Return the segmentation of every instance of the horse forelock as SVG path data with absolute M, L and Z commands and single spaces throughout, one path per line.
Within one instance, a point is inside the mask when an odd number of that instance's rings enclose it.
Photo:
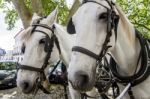
M 35 28 L 31 25 L 35 24 L 39 24 L 38 20 L 39 22 L 41 19 L 41 17 L 37 16 L 35 17 L 37 18 L 32 19 L 32 20 L 29 27 L 24 31 L 24 36 L 23 34 L 22 39 L 27 40 L 30 38 L 33 33 L 32 30 Z M 42 18 L 42 20 L 43 20 L 43 19 Z

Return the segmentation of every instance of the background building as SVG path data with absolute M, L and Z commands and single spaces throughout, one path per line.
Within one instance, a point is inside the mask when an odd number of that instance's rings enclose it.
M 21 38 L 22 35 L 24 30 L 23 29 L 17 33 L 14 38 L 15 39 L 15 43 L 14 48 L 15 49 L 6 51 L 4 49 L 0 48 L 0 62 L 6 61 L 10 61 L 21 62 L 23 59 L 23 54 L 21 53 L 21 49 L 22 45 Z
M 4 49 L 0 48 L 0 55 L 2 55 L 6 54 L 6 51 Z
M 4 60 L 4 55 L 5 57 L 6 51 L 4 49 L 0 48 L 0 61 Z
M 23 53 L 21 53 L 22 42 L 21 41 L 21 37 L 24 30 L 23 29 L 17 33 L 14 38 L 15 39 L 15 43 L 13 51 L 13 57 L 15 61 L 20 62 L 23 60 Z

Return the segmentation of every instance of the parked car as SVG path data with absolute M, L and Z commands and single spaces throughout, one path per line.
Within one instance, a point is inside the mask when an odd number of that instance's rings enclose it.
M 16 62 L 8 61 L 10 62 L 0 62 L 0 90 L 11 88 L 16 87 L 16 83 L 17 73 Z

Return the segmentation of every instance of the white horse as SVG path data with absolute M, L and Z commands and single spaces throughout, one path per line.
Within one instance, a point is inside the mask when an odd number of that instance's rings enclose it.
M 71 53 L 71 49 L 73 45 L 74 39 L 74 37 L 73 36 L 68 34 L 64 28 L 60 25 L 56 23 L 55 23 L 57 15 L 57 11 L 56 9 L 51 13 L 47 16 L 48 17 L 41 19 L 38 15 L 34 14 L 33 17 L 31 24 L 31 26 L 27 29 L 23 31 L 21 39 L 22 43 L 22 53 L 24 53 L 24 57 L 20 64 L 17 76 L 17 85 L 24 93 L 28 94 L 35 93 L 37 89 L 37 81 L 40 79 L 38 78 L 45 80 L 43 75 L 48 75 L 48 69 L 49 67 L 47 65 L 56 63 L 60 58 L 66 66 L 69 66 L 69 64 Z M 81 94 L 73 89 L 72 89 L 71 85 L 69 88 L 72 99 L 81 99 Z M 55 42 L 56 38 L 57 36 L 57 38 L 59 45 L 55 43 L 57 42 L 56 40 Z M 59 51 L 59 47 L 60 47 L 61 53 L 61 55 Z M 49 63 L 50 64 L 46 63 L 46 59 Z M 52 41 L 54 45 L 52 47 Z M 54 38 L 54 34 L 56 36 Z M 92 96 L 93 96 L 92 92 L 90 95 L 92 94 Z M 53 39 L 54 41 L 51 40 Z
M 81 91 L 88 91 L 92 89 L 95 83 L 96 79 L 95 75 L 97 62 L 101 61 L 101 59 L 107 52 L 111 52 L 110 53 L 117 64 L 116 71 L 118 71 L 117 76 L 113 70 L 112 72 L 117 79 L 121 80 L 127 84 L 127 90 L 130 86 L 132 88 L 133 94 L 135 97 L 135 99 L 150 99 L 150 88 L 149 84 L 150 84 L 149 70 L 147 59 L 149 51 L 147 50 L 146 41 L 136 32 L 134 27 L 127 18 L 119 6 L 115 5 L 112 1 L 108 0 L 79 0 L 82 4 L 77 11 L 73 16 L 68 25 L 68 31 L 72 34 L 76 33 L 75 45 L 72 50 L 73 50 L 70 64 L 68 70 L 68 78 L 74 89 Z M 129 95 L 125 93 L 125 99 L 129 99 Z M 125 87 L 121 83 L 121 88 Z M 113 68 L 116 65 L 112 65 Z M 144 68 L 146 70 L 140 70 Z M 138 73 L 141 72 L 143 73 Z

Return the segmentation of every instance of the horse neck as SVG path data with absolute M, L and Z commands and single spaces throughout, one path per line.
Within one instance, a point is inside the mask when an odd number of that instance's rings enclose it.
M 65 28 L 58 24 L 55 24 L 56 32 L 55 33 L 58 39 L 61 51 L 61 55 L 60 58 L 66 65 L 67 67 L 69 64 L 71 53 L 71 49 L 73 45 L 73 40 L 74 42 L 73 38 L 74 40 L 73 35 L 70 35 L 67 33 Z
M 137 63 L 139 55 L 140 49 L 141 49 L 140 46 L 139 40 L 137 39 L 135 34 L 135 30 L 133 26 L 125 16 L 125 15 L 121 14 L 123 13 L 118 11 L 120 15 L 120 20 L 118 26 L 117 35 L 117 39 L 116 44 L 114 48 L 111 52 L 112 52 L 112 55 L 117 63 L 119 67 L 120 74 L 125 75 L 133 75 L 134 72 L 137 66 Z

